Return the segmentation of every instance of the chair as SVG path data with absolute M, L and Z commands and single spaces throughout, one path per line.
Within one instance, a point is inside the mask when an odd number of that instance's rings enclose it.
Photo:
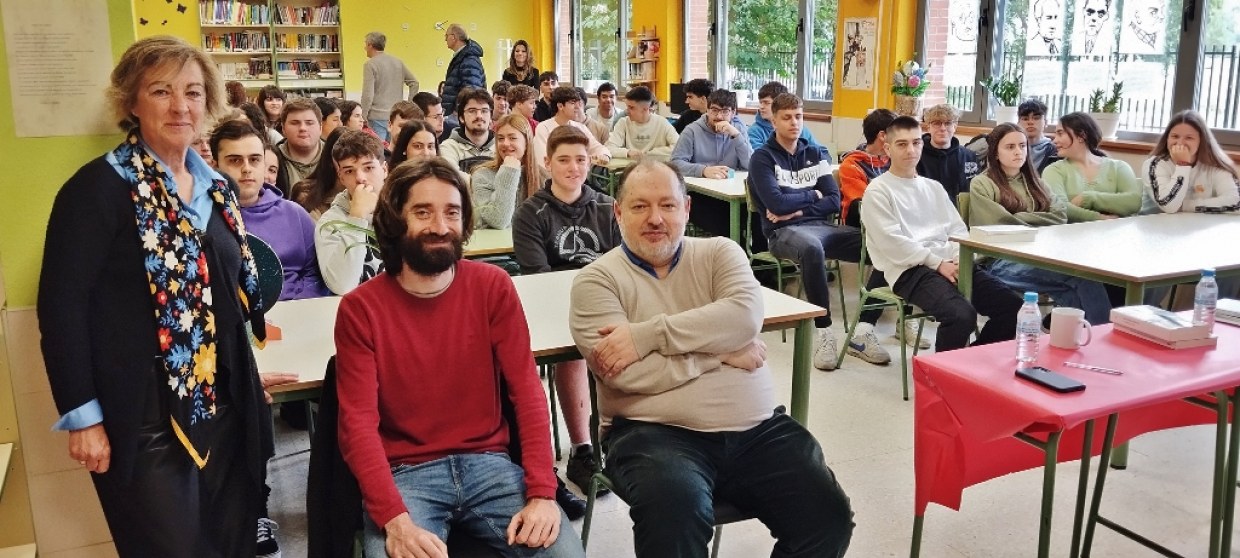
M 596 381 L 593 374 L 589 374 L 589 382 L 591 406 L 590 428 L 591 444 L 594 455 L 595 471 L 591 478 L 587 496 L 587 508 L 582 527 L 581 538 L 583 549 L 587 549 L 595 502 L 600 487 L 605 487 L 616 495 L 615 487 L 612 482 L 602 471 L 603 458 L 599 439 L 599 428 L 600 424 Z M 714 535 L 712 539 L 712 558 L 717 558 L 721 544 L 722 526 L 754 518 L 752 514 L 747 513 L 727 502 L 716 500 L 714 504 Z
M 969 215 L 970 205 L 970 192 L 962 192 L 957 195 L 957 207 L 961 217 L 966 226 L 969 227 L 970 223 Z
M 933 318 L 928 314 L 923 312 L 906 314 L 906 303 L 903 298 L 893 292 L 890 286 L 880 287 L 872 290 L 865 288 L 868 277 L 866 270 L 867 255 L 864 223 L 862 223 L 862 245 L 858 265 L 859 273 L 858 284 L 860 292 L 859 302 L 862 306 L 855 314 L 849 325 L 843 342 L 846 347 L 851 340 L 863 311 L 895 306 L 898 319 L 896 333 L 901 349 L 901 366 L 903 398 L 906 402 L 909 398 L 908 344 L 905 339 L 905 321 L 918 319 L 918 332 L 913 344 L 913 356 L 917 354 L 922 329 L 926 318 Z M 848 351 L 840 351 L 836 363 L 838 369 Z M 852 209 L 859 212 L 861 200 L 855 200 Z
M 745 226 L 743 247 L 748 258 L 752 269 L 756 271 L 775 269 L 777 273 L 777 289 L 782 292 L 784 285 L 784 267 L 788 266 L 797 271 L 790 272 L 789 278 L 799 276 L 799 263 L 791 259 L 778 257 L 769 251 L 753 252 L 752 245 L 753 232 L 752 227 L 752 217 L 757 211 L 747 179 L 745 183 L 745 191 L 747 214 L 743 220 Z M 843 318 L 847 321 L 847 312 L 841 267 L 838 260 L 826 260 L 826 268 L 828 272 L 834 273 L 839 291 L 840 309 Z M 798 282 L 798 298 L 804 290 L 803 282 Z M 783 338 L 786 340 L 786 330 Z

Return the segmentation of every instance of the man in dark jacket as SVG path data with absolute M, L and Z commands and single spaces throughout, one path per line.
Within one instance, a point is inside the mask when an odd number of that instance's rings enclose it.
M 487 83 L 484 69 L 481 59 L 483 52 L 482 47 L 476 42 L 469 39 L 462 25 L 454 23 L 450 25 L 445 33 L 446 46 L 455 53 L 449 63 L 441 97 L 445 114 L 455 114 L 455 102 L 458 92 L 465 86 L 486 89 Z
M 953 204 L 957 203 L 957 194 L 969 191 L 969 183 L 980 171 L 975 155 L 972 151 L 962 146 L 955 134 L 960 111 L 952 105 L 941 104 L 928 108 L 923 115 L 923 119 L 929 128 L 929 133 L 923 135 L 924 150 L 917 168 L 918 175 L 935 180 L 942 184 Z

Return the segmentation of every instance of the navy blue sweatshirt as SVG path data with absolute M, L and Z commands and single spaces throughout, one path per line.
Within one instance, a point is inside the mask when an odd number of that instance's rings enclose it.
M 748 182 L 751 194 L 761 217 L 763 231 L 768 237 L 775 229 L 809 221 L 825 221 L 840 211 L 840 191 L 832 175 L 833 167 L 826 150 L 819 146 L 812 146 L 803 138 L 798 138 L 795 153 L 790 153 L 779 143 L 776 135 L 772 135 L 764 145 L 754 152 L 750 162 Z M 799 210 L 804 213 L 801 217 L 773 224 L 764 216 L 768 209 L 776 215 L 786 215 Z M 821 192 L 821 199 L 814 191 Z
M 929 134 L 923 134 L 924 149 L 917 167 L 917 174 L 940 182 L 948 194 L 951 201 L 955 204 L 959 193 L 969 192 L 969 183 L 980 171 L 975 155 L 971 150 L 962 146 L 957 138 L 953 137 L 949 146 L 945 149 L 940 149 L 933 146 Z

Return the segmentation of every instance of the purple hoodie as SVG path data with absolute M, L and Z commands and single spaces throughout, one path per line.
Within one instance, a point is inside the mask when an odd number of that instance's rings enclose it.
M 247 231 L 268 243 L 277 255 L 283 267 L 284 275 L 283 286 L 279 300 L 288 300 L 328 296 L 332 294 L 323 281 L 318 266 L 314 242 L 314 223 L 307 212 L 300 205 L 284 199 L 279 191 L 270 185 L 264 184 L 258 202 L 250 207 L 242 207 L 241 212 Z

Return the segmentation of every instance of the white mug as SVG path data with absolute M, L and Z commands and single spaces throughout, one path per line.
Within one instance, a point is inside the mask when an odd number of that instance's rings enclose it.
M 1056 307 L 1051 311 L 1050 334 L 1050 345 L 1054 347 L 1074 350 L 1089 343 L 1092 339 L 1091 324 L 1084 319 L 1084 311 L 1080 309 L 1067 307 Z

